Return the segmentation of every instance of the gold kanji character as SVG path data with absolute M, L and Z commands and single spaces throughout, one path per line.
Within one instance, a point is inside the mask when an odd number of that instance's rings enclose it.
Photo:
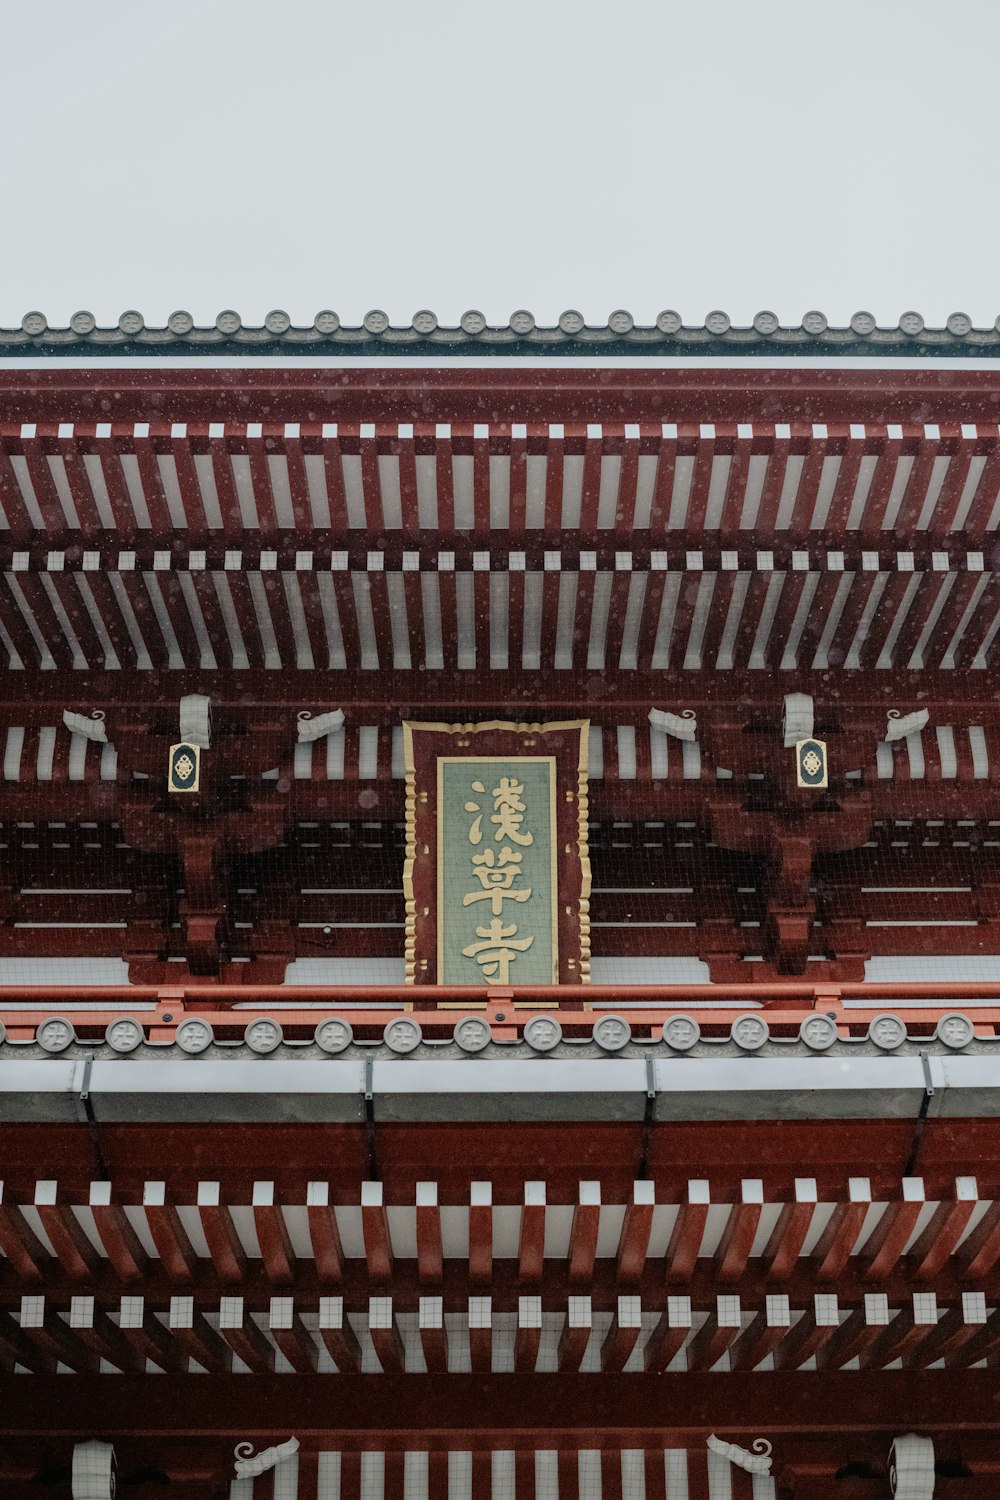
M 519 954 L 527 950 L 534 943 L 534 936 L 518 940 L 515 936 L 518 930 L 515 922 L 505 927 L 501 918 L 494 918 L 487 927 L 476 927 L 476 933 L 483 941 L 471 944 L 462 950 L 463 955 L 475 959 L 482 969 L 484 978 L 492 979 L 501 984 L 509 983 L 509 967 Z
M 497 825 L 496 842 L 508 838 L 523 846 L 530 846 L 533 842 L 533 834 L 520 832 L 526 809 L 523 801 L 524 785 L 509 777 L 501 777 L 499 783 L 492 791 L 495 811 L 490 821 Z
M 482 839 L 482 810 L 480 804 L 470 800 L 465 802 L 464 808 L 466 812 L 479 814 L 474 820 L 469 833 L 469 842 L 474 845 L 478 845 Z M 484 794 L 485 788 L 482 782 L 476 780 L 471 783 L 471 791 Z
M 533 889 L 513 890 L 513 883 L 521 873 L 522 854 L 505 845 L 499 852 L 499 860 L 494 849 L 488 848 L 481 854 L 472 856 L 473 874 L 481 882 L 482 890 L 466 894 L 463 899 L 463 906 L 468 906 L 482 900 L 490 900 L 492 913 L 497 917 L 502 916 L 502 903 L 506 898 L 518 903 L 528 901 Z

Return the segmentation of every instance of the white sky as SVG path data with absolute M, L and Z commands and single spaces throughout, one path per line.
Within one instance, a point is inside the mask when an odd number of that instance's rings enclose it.
M 492 0 L 0 0 L 0 325 L 11 327 L 32 307 L 60 326 L 80 307 L 113 324 L 123 308 L 138 308 L 152 325 L 182 307 L 204 323 L 231 306 L 250 324 L 278 306 L 302 323 L 327 306 L 351 323 L 376 306 L 401 323 L 426 306 L 448 323 L 473 306 L 497 322 L 525 306 L 543 323 L 576 306 L 594 323 L 623 306 L 644 322 L 670 307 L 696 323 L 717 306 L 742 323 L 764 307 L 793 322 L 814 306 L 839 323 L 863 307 L 890 324 L 911 307 L 937 325 L 955 309 L 988 326 L 1000 310 L 998 115 L 994 80 L 1000 30 L 998 0 Z

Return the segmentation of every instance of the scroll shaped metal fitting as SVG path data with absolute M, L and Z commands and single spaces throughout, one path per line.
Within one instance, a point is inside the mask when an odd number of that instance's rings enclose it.
M 63 723 L 70 732 L 97 743 L 108 743 L 104 710 L 93 710 L 90 715 L 64 710 L 63 715 Z
M 888 711 L 886 732 L 884 738 L 887 743 L 907 738 L 910 734 L 922 731 L 929 721 L 929 710 L 923 709 L 904 715 L 898 710 L 893 709 Z
M 679 714 L 669 711 L 654 708 L 649 711 L 648 718 L 652 726 L 679 740 L 686 742 L 695 742 L 697 735 L 697 717 L 694 710 L 685 710 Z
M 308 710 L 300 711 L 297 716 L 297 743 L 312 743 L 342 728 L 345 722 L 344 710 L 336 709 L 322 714 L 314 715 Z

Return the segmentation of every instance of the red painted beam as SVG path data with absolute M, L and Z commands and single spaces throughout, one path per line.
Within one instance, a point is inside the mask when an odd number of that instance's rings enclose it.
M 485 1285 L 490 1282 L 493 1268 L 493 1203 L 492 1182 L 474 1180 L 470 1185 L 469 1230 L 469 1277 L 471 1283 Z
M 578 1200 L 573 1213 L 568 1254 L 570 1282 L 575 1285 L 585 1285 L 592 1278 L 598 1238 L 601 1209 L 600 1182 L 584 1181 L 580 1183 Z
M 194 1306 L 192 1297 L 177 1296 L 171 1299 L 168 1325 L 171 1336 L 203 1369 L 215 1375 L 228 1373 L 232 1368 L 232 1349 L 208 1321 L 203 1312 Z
M 98 1235 L 118 1278 L 126 1284 L 141 1282 L 148 1268 L 149 1259 L 121 1205 L 111 1201 L 111 1182 L 96 1182 L 91 1184 L 90 1205 Z
M 364 1182 L 361 1187 L 361 1212 L 364 1243 L 370 1280 L 375 1283 L 389 1282 L 393 1272 L 393 1249 L 384 1199 L 383 1183 L 377 1182 Z
M 392 1297 L 378 1296 L 370 1299 L 369 1306 L 368 1331 L 382 1370 L 388 1375 L 402 1373 L 405 1367 L 405 1354 Z
M 258 1447 L 284 1440 L 291 1430 L 307 1449 L 494 1449 L 501 1432 L 509 1448 L 633 1448 L 702 1446 L 709 1431 L 738 1442 L 749 1432 L 767 1432 L 771 1439 L 804 1435 L 813 1440 L 861 1434 L 890 1435 L 912 1428 L 934 1435 L 956 1434 L 996 1439 L 996 1380 L 989 1370 L 829 1372 L 811 1381 L 792 1371 L 770 1375 L 725 1372 L 588 1376 L 551 1374 L 358 1376 L 348 1381 L 321 1375 L 215 1376 L 209 1403 L 204 1379 L 196 1376 L 120 1377 L 72 1382 L 73 1400 L 67 1400 L 66 1376 L 38 1376 L 9 1382 L 0 1411 L 0 1437 L 86 1440 L 97 1430 L 108 1442 L 150 1436 L 187 1442 L 242 1433 Z
M 279 1285 L 291 1285 L 295 1278 L 296 1259 L 285 1222 L 281 1205 L 274 1201 L 274 1182 L 256 1182 L 253 1189 L 253 1212 L 256 1231 L 265 1273 L 270 1281 Z
M 198 1191 L 198 1209 L 202 1227 L 216 1273 L 222 1282 L 236 1284 L 244 1282 L 247 1272 L 247 1259 L 235 1227 L 229 1207 L 221 1201 L 219 1182 L 199 1182 Z
M 635 1285 L 642 1275 L 646 1262 L 655 1204 L 655 1183 L 643 1180 L 634 1182 L 631 1200 L 627 1205 L 622 1225 L 617 1253 L 617 1279 L 625 1286 Z
M 417 1182 L 416 1187 L 416 1237 L 418 1272 L 422 1282 L 431 1285 L 440 1284 L 443 1276 L 443 1257 L 440 1209 L 438 1203 L 438 1187 L 436 1182 Z
M 244 1297 L 231 1296 L 221 1299 L 219 1315 L 219 1332 L 224 1340 L 251 1371 L 265 1373 L 274 1368 L 274 1349 L 246 1307 Z
M 704 1235 L 710 1204 L 710 1187 L 707 1180 L 698 1179 L 688 1182 L 687 1199 L 678 1209 L 677 1217 L 666 1254 L 666 1271 L 668 1282 L 683 1282 L 689 1279 L 697 1261 Z
M 319 1325 L 320 1336 L 340 1373 L 357 1372 L 361 1369 L 362 1355 L 358 1340 L 347 1318 L 342 1297 L 323 1297 L 320 1304 Z
M 161 1265 L 172 1282 L 180 1284 L 192 1282 L 195 1275 L 198 1259 L 175 1206 L 167 1200 L 165 1182 L 146 1182 L 143 1186 L 143 1206 L 151 1236 L 156 1247 Z
M 325 1182 L 310 1182 L 307 1187 L 307 1212 L 310 1241 L 318 1277 L 323 1283 L 338 1284 L 343 1280 L 344 1260 L 340 1234 L 335 1215 L 329 1201 L 329 1184 Z
M 99 1257 L 69 1203 L 60 1199 L 57 1182 L 53 1181 L 38 1181 L 35 1190 L 35 1207 L 42 1225 L 60 1264 L 70 1279 L 82 1283 L 93 1280 L 99 1269 Z

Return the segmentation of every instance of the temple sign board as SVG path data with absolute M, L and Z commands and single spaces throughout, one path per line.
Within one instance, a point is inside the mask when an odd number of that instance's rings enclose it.
M 404 873 L 407 921 L 407 980 L 411 983 L 507 986 L 587 982 L 589 978 L 589 914 L 590 874 L 587 840 L 588 807 L 586 765 L 588 724 L 583 721 L 542 725 L 522 725 L 493 721 L 474 725 L 406 724 L 404 730 L 407 783 L 407 855 Z

